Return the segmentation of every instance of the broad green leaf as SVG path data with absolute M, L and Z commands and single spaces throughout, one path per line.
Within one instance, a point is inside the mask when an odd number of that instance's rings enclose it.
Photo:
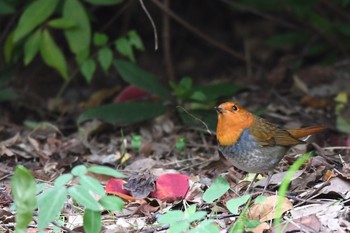
M 157 218 L 157 220 L 159 223 L 166 224 L 170 224 L 178 222 L 183 220 L 185 216 L 184 212 L 183 212 L 179 210 L 176 210 L 172 211 L 168 211 L 164 214 Z
M 71 51 L 76 55 L 84 51 L 89 49 L 91 37 L 91 33 L 90 22 L 85 10 L 84 6 L 77 0 L 66 0 L 63 7 L 63 16 L 65 19 L 74 21 L 77 25 L 76 27 L 65 30 L 65 35 Z
M 62 209 L 67 198 L 67 191 L 66 187 L 62 186 L 55 186 L 55 187 L 48 190 L 44 190 L 43 193 L 38 196 L 38 207 L 39 211 L 38 220 L 38 228 L 42 230 L 43 229 L 47 227 L 49 223 L 55 219 L 60 213 Z
M 196 211 L 196 205 L 194 204 L 192 205 L 191 205 L 188 207 L 186 209 L 184 213 L 185 213 L 185 217 L 188 218 L 188 216 L 189 216 L 195 213 Z
M 137 102 L 139 103 L 117 103 L 109 104 L 89 109 L 84 112 L 79 116 L 78 121 L 78 125 L 87 120 L 98 119 L 111 124 L 121 125 L 134 123 L 152 119 L 160 115 L 165 112 L 166 108 L 163 104 L 159 103 Z
M 14 49 L 14 44 L 13 40 L 14 32 L 10 32 L 6 38 L 4 45 L 4 55 L 6 63 L 9 64 L 11 62 L 13 49 Z
M 333 26 L 332 22 L 329 20 L 331 19 L 319 14 L 312 11 L 308 13 L 308 19 L 313 26 L 314 27 L 324 32 L 330 31 L 330 30 Z
M 226 203 L 226 205 L 229 211 L 233 214 L 238 214 L 238 210 L 240 206 L 246 204 L 249 200 L 252 197 L 249 195 L 245 195 L 240 197 L 231 199 Z
M 27 38 L 25 43 L 24 46 L 24 64 L 27 65 L 30 63 L 37 54 L 39 51 L 39 47 L 42 35 L 41 34 L 41 30 L 36 30 L 34 33 Z
M 53 28 L 62 29 L 71 29 L 77 26 L 77 24 L 74 20 L 63 18 L 55 18 L 57 19 L 53 19 L 48 22 L 48 25 Z
M 119 4 L 123 2 L 125 0 L 83 0 L 94 5 L 110 5 Z
M 98 54 L 98 60 L 104 72 L 107 73 L 107 72 L 111 65 L 113 60 L 113 53 L 111 49 L 107 47 L 102 47 L 104 48 L 99 49 Z
M 69 195 L 78 203 L 87 209 L 93 210 L 96 211 L 100 211 L 100 207 L 97 201 L 97 200 L 94 199 L 86 189 L 81 186 L 72 186 L 74 187 L 70 187 L 68 190 Z
M 205 96 L 205 100 L 210 101 L 215 100 L 220 97 L 232 96 L 236 94 L 239 91 L 243 89 L 243 87 L 234 84 L 228 83 L 218 83 L 216 84 L 211 84 L 203 86 L 201 86 L 193 88 L 193 93 L 201 93 Z
M 18 98 L 18 94 L 16 93 L 14 89 L 10 88 L 3 88 L 5 89 L 0 89 L 0 102 L 5 102 L 14 100 Z
M 87 190 L 93 191 L 95 193 L 101 196 L 105 196 L 106 195 L 103 187 L 100 183 L 99 181 L 92 177 L 85 175 L 79 177 L 79 182 L 83 188 L 84 187 Z
M 60 0 L 39 0 L 35 1 L 31 1 L 33 2 L 27 7 L 25 9 L 19 20 L 19 22 L 15 30 L 14 38 L 13 39 L 14 43 L 16 43 L 25 36 L 38 26 L 39 24 L 44 22 L 54 11 L 56 8 L 57 4 Z
M 191 128 L 199 130 L 207 133 L 207 129 L 205 125 L 200 121 L 194 118 L 193 119 L 193 116 L 197 118 L 203 121 L 208 126 L 209 130 L 215 132 L 217 123 L 217 115 L 214 109 L 206 110 L 202 109 L 194 110 L 188 112 L 194 116 L 189 115 L 188 113 L 184 111 L 181 107 L 178 107 L 178 112 L 180 116 L 183 123 L 187 126 Z
M 94 60 L 92 59 L 86 59 L 82 64 L 80 70 L 81 68 L 81 73 L 82 73 L 87 83 L 90 83 L 92 80 L 94 74 L 96 70 L 96 64 Z
M 254 229 L 262 223 L 258 220 L 250 219 L 246 219 L 245 222 L 245 227 L 248 229 Z
M 144 49 L 144 46 L 142 41 L 140 37 L 136 31 L 134 30 L 132 30 L 128 32 L 129 43 L 137 49 L 141 51 L 145 50 Z
M 71 170 L 71 174 L 75 176 L 82 176 L 86 174 L 87 173 L 87 169 L 86 166 L 82 165 L 78 165 L 76 166 Z
M 187 232 L 188 228 L 190 227 L 190 223 L 187 221 L 181 221 L 170 225 L 170 227 L 168 231 L 168 233 L 180 233 Z
M 42 57 L 44 61 L 48 66 L 52 67 L 58 71 L 65 80 L 69 79 L 68 78 L 67 66 L 65 58 L 61 50 L 57 45 L 47 30 L 42 31 L 42 37 L 40 45 L 40 52 Z
M 96 233 L 101 232 L 102 223 L 101 219 L 101 215 L 100 211 L 95 211 L 88 209 L 86 209 L 84 213 L 83 222 L 84 220 L 83 229 L 84 227 L 84 232 L 89 233 Z
M 73 179 L 73 175 L 71 174 L 64 174 L 62 175 L 57 178 L 56 179 L 54 182 L 54 186 L 57 187 L 61 187 L 65 185 L 70 181 Z
M 212 219 L 209 219 L 202 221 L 197 227 L 187 232 L 189 233 L 220 233 L 220 230 L 218 226 L 214 224 Z
M 16 9 L 10 4 L 4 1 L 1 1 L 0 4 L 0 15 L 6 15 L 11 14 L 16 12 Z
M 93 41 L 94 45 L 98 47 L 105 46 L 107 44 L 108 40 L 108 36 L 106 34 L 102 33 L 95 32 L 93 37 Z
M 115 65 L 117 69 L 123 80 L 140 88 L 150 93 L 156 94 L 157 95 L 165 99 L 170 99 L 171 97 L 169 91 L 165 88 L 161 84 L 156 78 L 154 75 L 140 68 L 140 67 L 133 63 L 121 60 L 116 60 Z
M 131 61 L 135 63 L 136 61 L 135 57 L 134 56 L 132 46 L 129 42 L 125 37 L 120 37 L 122 38 L 118 38 L 115 42 L 115 45 L 116 51 L 125 56 Z
M 215 200 L 219 198 L 223 195 L 229 190 L 230 186 L 226 179 L 223 177 L 218 177 L 210 187 L 204 192 L 203 196 L 203 200 L 208 203 L 212 203 Z
M 35 181 L 33 177 L 29 171 L 21 165 L 17 165 L 15 172 L 11 179 L 11 187 L 12 193 L 14 197 L 14 202 L 17 210 L 16 215 L 16 232 L 25 232 L 29 223 L 32 221 L 33 212 L 36 207 L 36 201 L 35 197 L 36 193 L 36 186 Z
M 126 177 L 126 176 L 115 169 L 105 166 L 100 166 L 96 165 L 88 168 L 88 171 L 93 173 L 107 175 L 107 176 L 111 176 L 117 178 L 122 178 Z
M 296 44 L 305 43 L 310 39 L 310 35 L 307 34 L 290 32 L 290 33 L 277 34 L 272 36 L 269 38 L 268 38 L 266 42 L 269 46 L 277 48 L 286 46 L 287 45 L 288 46 Z
M 99 201 L 99 202 L 104 208 L 104 209 L 112 211 L 122 211 L 124 206 L 124 203 L 122 199 L 116 196 L 103 196 Z
M 208 214 L 207 213 L 206 211 L 199 211 L 197 212 L 196 212 L 190 215 L 187 219 L 189 222 L 192 222 L 200 220 L 204 218 L 206 218 L 204 217 Z

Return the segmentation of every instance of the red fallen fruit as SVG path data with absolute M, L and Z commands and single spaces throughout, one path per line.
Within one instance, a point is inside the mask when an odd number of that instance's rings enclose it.
M 189 176 L 181 174 L 166 174 L 159 176 L 157 180 L 156 181 L 156 191 L 150 193 L 150 196 L 164 201 L 171 202 L 182 199 L 184 199 L 189 189 Z

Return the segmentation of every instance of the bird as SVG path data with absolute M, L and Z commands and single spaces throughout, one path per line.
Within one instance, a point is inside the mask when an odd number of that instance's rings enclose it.
M 283 129 L 265 119 L 253 114 L 242 107 L 236 102 L 225 102 L 215 107 L 218 117 L 218 121 L 216 131 L 216 137 L 218 144 L 218 148 L 227 160 L 235 167 L 243 171 L 256 174 L 251 184 L 252 185 L 256 179 L 258 174 L 268 173 L 268 177 L 263 192 L 265 192 L 274 170 L 290 148 L 295 145 L 305 143 L 301 139 L 307 136 L 324 131 L 326 127 L 322 125 L 317 125 L 305 128 L 297 129 Z M 246 191 L 250 189 L 249 185 Z

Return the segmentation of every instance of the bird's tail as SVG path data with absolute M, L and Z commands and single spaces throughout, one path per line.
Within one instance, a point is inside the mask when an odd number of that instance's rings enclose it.
M 295 138 L 302 138 L 307 136 L 312 135 L 316 133 L 324 131 L 327 127 L 322 125 L 316 125 L 318 126 L 314 126 L 305 128 L 298 129 L 286 130 Z

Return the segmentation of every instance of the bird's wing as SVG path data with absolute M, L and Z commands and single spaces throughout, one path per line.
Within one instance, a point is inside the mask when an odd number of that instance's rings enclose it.
M 252 125 L 249 129 L 250 133 L 257 141 L 261 146 L 273 146 L 277 145 L 286 146 L 290 146 L 298 144 L 303 143 L 303 142 L 294 137 L 287 131 L 282 129 L 260 117 L 256 117 Z

